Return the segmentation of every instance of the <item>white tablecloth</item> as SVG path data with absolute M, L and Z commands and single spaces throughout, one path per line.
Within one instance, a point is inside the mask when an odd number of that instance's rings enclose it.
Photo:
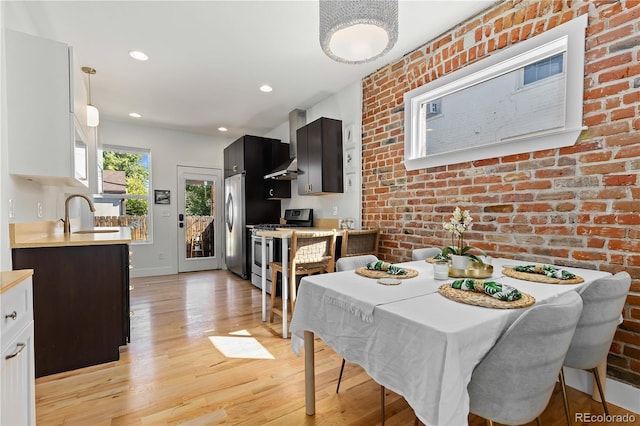
M 429 289 L 426 294 L 378 304 L 373 311 L 373 322 L 369 322 L 347 310 L 323 300 L 326 292 L 337 293 L 355 281 L 362 283 L 360 276 L 350 271 L 306 277 L 302 280 L 291 325 L 293 350 L 299 355 L 303 342 L 303 331 L 312 331 L 346 360 L 360 364 L 375 381 L 402 395 L 413 408 L 422 422 L 431 425 L 467 425 L 469 400 L 466 388 L 473 370 L 505 330 L 525 309 L 491 309 L 468 305 L 449 300 L 437 293 L 437 287 L 446 281 L 433 280 L 432 266 L 422 260 L 400 265 L 419 270 L 419 276 L 412 279 Z M 610 274 L 605 272 L 570 268 L 565 268 L 583 277 L 586 283 L 575 285 L 549 285 L 519 280 L 503 276 L 501 272 L 503 264 L 527 264 L 505 259 L 495 259 L 493 279 L 515 287 L 534 296 L 537 303 L 545 303 L 563 293 L 574 290 L 587 283 Z M 367 293 L 366 283 L 372 287 L 379 286 L 375 279 L 367 279 L 360 286 L 363 296 Z M 355 297 L 353 287 L 349 287 L 349 297 Z M 404 283 L 397 287 L 399 292 Z

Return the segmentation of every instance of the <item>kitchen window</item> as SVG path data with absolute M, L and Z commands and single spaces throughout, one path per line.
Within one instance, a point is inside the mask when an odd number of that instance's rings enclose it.
M 104 145 L 102 159 L 102 189 L 99 195 L 94 196 L 94 202 L 96 210 L 94 217 L 94 226 L 99 227 L 118 226 L 131 228 L 132 243 L 152 243 L 151 228 L 151 218 L 152 194 L 150 190 L 151 170 L 151 155 L 150 150 Z

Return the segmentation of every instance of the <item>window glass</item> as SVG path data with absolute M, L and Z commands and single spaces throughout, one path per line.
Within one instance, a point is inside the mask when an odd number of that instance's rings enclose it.
M 94 226 L 99 227 L 118 226 L 131 228 L 132 242 L 151 242 L 150 225 L 151 198 L 150 193 L 150 151 L 131 148 L 123 148 L 104 145 L 103 149 L 102 194 L 93 198 L 96 209 L 94 216 Z
M 524 67 L 524 86 L 544 79 L 563 72 L 564 53 L 561 53 L 544 59 Z

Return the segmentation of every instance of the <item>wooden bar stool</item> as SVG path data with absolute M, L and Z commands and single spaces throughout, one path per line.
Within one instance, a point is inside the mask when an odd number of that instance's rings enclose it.
M 376 229 L 356 230 L 344 230 L 342 238 L 341 257 L 357 256 L 369 254 L 378 256 L 378 252 L 380 233 L 380 229 L 374 228 Z
M 290 289 L 289 296 L 291 307 L 290 311 L 292 314 L 295 304 L 297 283 L 296 282 L 298 277 L 304 275 L 308 276 L 317 273 L 334 272 L 335 266 L 335 251 L 336 231 L 313 232 L 307 232 L 293 231 L 291 239 L 290 259 L 288 265 L 288 272 Z M 282 317 L 282 309 L 275 308 L 275 303 L 278 272 L 283 274 L 282 262 L 270 262 L 270 267 L 272 271 L 272 282 L 270 322 L 273 322 L 274 314 Z

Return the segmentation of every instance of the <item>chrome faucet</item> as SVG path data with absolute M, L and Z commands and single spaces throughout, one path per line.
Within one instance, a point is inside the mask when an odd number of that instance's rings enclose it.
M 70 221 L 69 214 L 69 206 L 70 200 L 76 197 L 80 197 L 86 200 L 89 206 L 91 212 L 95 212 L 95 208 L 91 200 L 87 196 L 80 194 L 71 194 L 66 198 L 65 203 L 65 216 L 63 221 L 64 227 L 64 233 L 68 235 L 71 231 Z

